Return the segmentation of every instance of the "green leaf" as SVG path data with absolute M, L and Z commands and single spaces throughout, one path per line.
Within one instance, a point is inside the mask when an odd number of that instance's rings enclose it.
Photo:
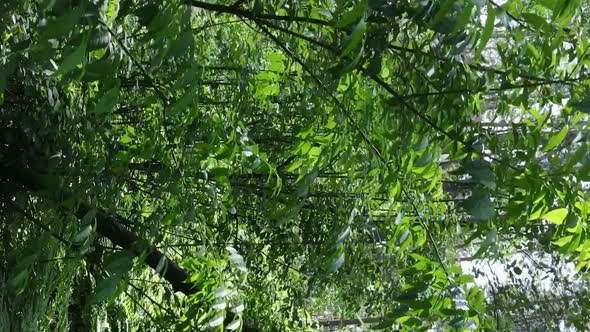
M 472 195 L 465 200 L 460 203 L 461 207 L 476 220 L 483 221 L 491 219 L 495 214 L 495 208 L 490 196 L 489 192 L 480 189 L 476 189 Z
M 80 64 L 85 63 L 86 57 L 86 42 L 85 40 L 66 56 L 64 58 L 56 73 L 54 75 L 66 74 L 76 68 Z
M 569 106 L 581 112 L 588 114 L 590 114 L 590 97 L 586 97 L 576 102 L 570 103 L 570 105 Z
M 92 226 L 94 222 L 97 213 L 97 209 L 96 208 L 92 208 L 84 215 L 80 222 L 81 225 L 85 226 L 89 225 Z
M 81 15 L 81 11 L 77 8 L 69 12 L 65 15 L 59 17 L 49 22 L 48 19 L 41 20 L 39 27 L 39 41 L 41 42 L 45 41 L 49 39 L 66 37 L 66 34 L 74 28 L 78 23 L 80 19 Z
M 359 44 L 362 41 L 367 28 L 366 23 L 364 19 L 361 19 L 356 25 L 347 41 L 341 54 L 342 57 L 344 57 L 351 53 Z
M 298 169 L 302 166 L 303 162 L 303 159 L 297 159 L 290 165 L 289 166 L 286 170 L 288 172 L 292 172 Z
M 552 242 L 557 246 L 562 247 L 563 247 L 568 244 L 572 241 L 573 235 L 569 235 Z
M 104 48 L 108 46 L 111 40 L 111 36 L 110 34 L 106 29 L 102 28 L 95 28 L 92 33 L 88 42 L 88 51 L 96 50 L 99 49 Z
M 469 1 L 461 14 L 458 17 L 454 27 L 452 31 L 452 33 L 456 33 L 462 30 L 469 22 L 469 18 L 470 20 L 475 5 L 473 2 Z
M 478 58 L 483 50 L 486 46 L 488 42 L 492 35 L 494 27 L 496 11 L 494 7 L 490 4 L 488 4 L 487 9 L 487 16 L 483 32 L 476 50 L 476 58 Z
M 87 237 L 88 238 L 92 231 L 93 227 L 91 224 L 89 224 L 85 226 L 74 236 L 73 242 L 80 243 L 86 241 Z
M 560 208 L 550 211 L 542 216 L 542 218 L 551 222 L 559 225 L 563 223 L 568 213 L 568 209 L 566 208 Z
M 533 13 L 523 13 L 522 16 L 525 21 L 532 27 L 545 32 L 549 32 L 551 30 L 551 26 L 547 22 L 545 19 L 538 15 Z
M 363 16 L 366 12 L 368 8 L 368 0 L 362 0 L 348 12 L 339 20 L 334 24 L 334 27 L 339 28 L 343 28 L 355 22 Z
M 119 92 L 120 90 L 117 84 L 116 86 L 107 91 L 100 99 L 94 108 L 93 112 L 97 114 L 111 114 L 114 110 L 117 104 L 119 97 Z
M 467 173 L 472 177 L 473 181 L 481 184 L 487 188 L 491 190 L 496 190 L 496 177 L 494 173 L 491 169 L 491 165 L 489 162 L 482 159 L 477 159 L 473 160 L 468 160 L 463 164 L 461 168 L 453 173 Z
M 558 23 L 560 27 L 566 27 L 570 25 L 572 16 L 576 13 L 580 6 L 580 0 L 563 0 L 559 2 L 561 3 L 561 7 L 558 7 L 558 4 L 556 3 L 554 11 L 554 20 Z
M 118 287 L 121 280 L 121 275 L 115 274 L 105 279 L 99 280 L 95 288 L 90 301 L 95 304 L 101 303 L 109 298 L 116 293 Z
M 538 3 L 542 6 L 552 11 L 554 11 L 555 7 L 558 2 L 558 1 L 562 1 L 560 0 L 538 0 Z
M 106 257 L 104 262 L 105 270 L 109 272 L 110 274 L 115 275 L 121 275 L 128 272 L 133 266 L 133 260 L 135 256 L 129 252 L 125 250 L 121 250 Z
M 473 283 L 474 281 L 474 276 L 472 275 L 462 275 L 455 280 L 459 283 L 465 284 L 469 283 Z
M 4 92 L 7 86 L 8 78 L 14 71 L 16 68 L 16 62 L 11 61 L 4 64 L 0 64 L 0 94 Z
M 568 127 L 566 124 L 559 132 L 550 138 L 548 143 L 544 150 L 546 152 L 553 150 L 555 147 L 562 143 L 566 136 L 567 136 L 568 131 Z
M 566 171 L 569 171 L 585 157 L 588 151 L 588 146 L 586 143 L 582 143 L 581 145 L 572 156 L 568 161 L 566 166 L 564 167 Z
M 328 271 L 332 273 L 336 271 L 343 265 L 345 260 L 345 256 L 344 252 L 340 252 L 332 261 L 329 266 Z
M 120 142 L 124 144 L 127 144 L 133 141 L 133 139 L 127 134 L 126 134 L 121 137 Z
M 108 0 L 106 9 L 106 13 L 107 23 L 113 23 L 117 16 L 117 13 L 119 9 L 119 0 Z

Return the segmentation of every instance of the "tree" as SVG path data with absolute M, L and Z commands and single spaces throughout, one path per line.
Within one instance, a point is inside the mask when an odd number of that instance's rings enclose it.
M 483 260 L 510 256 L 509 252 L 546 253 L 577 264 L 578 273 L 585 276 L 590 257 L 586 235 L 588 170 L 587 143 L 587 4 L 576 1 L 509 1 L 501 5 L 493 1 L 304 1 L 206 2 L 202 1 L 60 0 L 52 1 L 9 1 L 1 4 L 2 48 L 0 78 L 0 158 L 2 258 L 1 311 L 6 330 L 86 330 L 92 328 L 155 330 L 310 330 L 321 313 L 351 322 L 360 317 L 380 317 L 373 329 L 502 329 L 489 299 L 456 258 L 464 252 Z M 531 311 L 530 303 L 516 301 L 515 306 Z

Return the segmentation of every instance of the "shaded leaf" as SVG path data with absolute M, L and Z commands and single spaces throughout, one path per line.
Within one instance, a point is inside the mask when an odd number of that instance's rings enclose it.
M 368 8 L 368 0 L 362 0 L 349 11 L 340 19 L 333 25 L 337 28 L 343 28 L 355 22 L 361 18 L 366 12 Z
M 96 303 L 94 304 L 101 303 L 108 299 L 115 294 L 118 288 L 119 284 L 121 280 L 121 275 L 112 275 L 109 277 L 98 281 L 91 298 L 91 303 Z
M 98 114 L 108 114 L 112 113 L 115 108 L 118 102 L 119 96 L 119 86 L 117 85 L 109 90 L 100 98 L 93 111 Z
M 490 196 L 489 192 L 477 189 L 474 193 L 460 204 L 464 210 L 476 220 L 483 221 L 491 219 L 495 214 L 495 208 Z

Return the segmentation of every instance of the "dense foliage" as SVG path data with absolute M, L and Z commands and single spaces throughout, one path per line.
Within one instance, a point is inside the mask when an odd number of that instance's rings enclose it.
M 0 261 L 0 331 L 197 331 L 201 330 L 298 331 L 361 325 L 366 329 L 411 331 L 448 330 L 589 329 L 588 274 L 590 270 L 588 121 L 590 72 L 588 5 L 584 0 L 442 0 L 438 1 L 334 0 L 271 0 L 206 2 L 194 0 L 9 0 L 0 2 Z M 476 282 L 485 274 L 490 283 Z

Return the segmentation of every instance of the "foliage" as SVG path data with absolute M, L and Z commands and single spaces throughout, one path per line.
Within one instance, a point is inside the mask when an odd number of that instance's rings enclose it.
M 510 308 L 533 306 L 524 295 L 493 302 L 456 257 L 466 253 L 484 261 L 510 257 L 520 251 L 575 264 L 578 278 L 587 276 L 590 259 L 587 186 L 590 169 L 588 151 L 588 5 L 582 1 L 473 1 L 469 0 L 413 1 L 230 1 L 32 0 L 0 3 L 0 159 L 2 258 L 0 307 L 2 330 L 91 330 L 105 326 L 113 330 L 308 330 L 318 326 L 318 316 L 377 317 L 369 328 L 405 330 L 503 330 L 515 322 L 498 320 L 491 303 Z M 521 285 L 507 288 L 506 294 L 532 292 Z M 569 323 L 575 314 L 557 318 Z M 585 282 L 575 292 L 584 293 Z

